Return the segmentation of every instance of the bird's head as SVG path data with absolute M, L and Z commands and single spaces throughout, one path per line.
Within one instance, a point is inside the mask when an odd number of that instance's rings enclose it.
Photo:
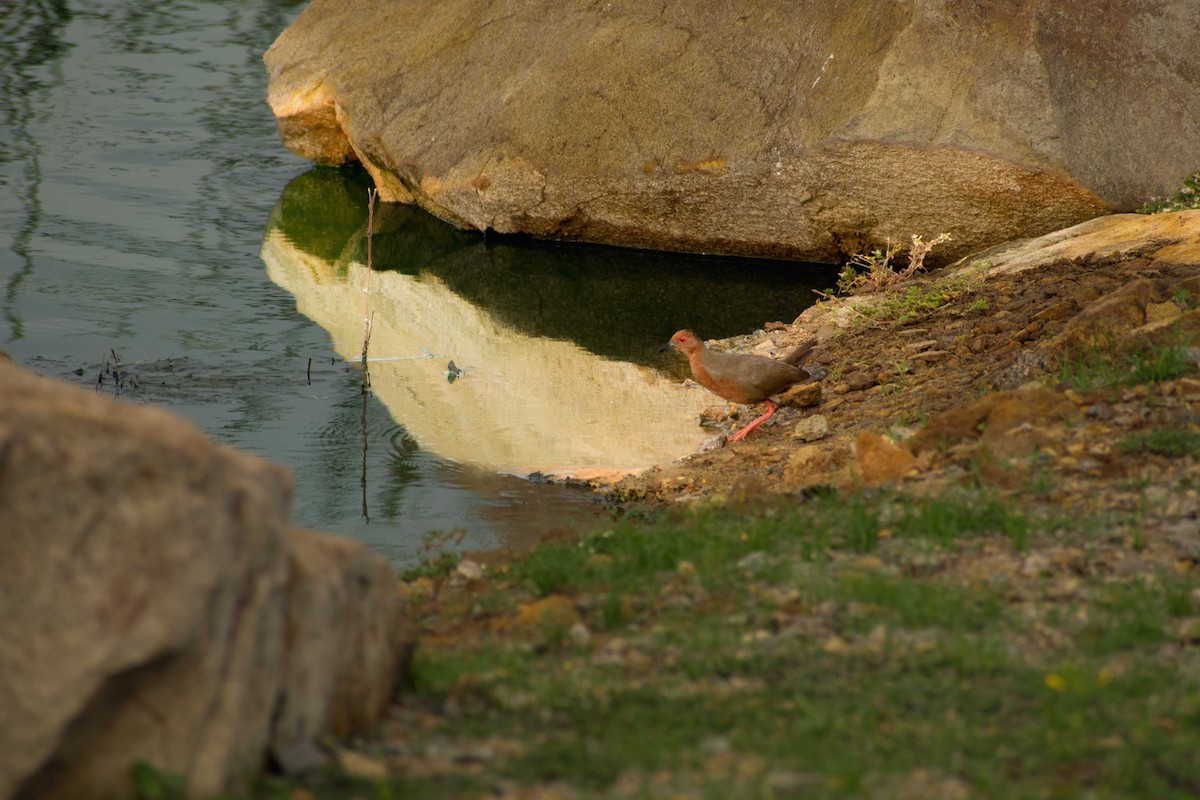
M 659 351 L 670 349 L 678 349 L 686 354 L 690 354 L 699 349 L 703 348 L 703 345 L 697 336 L 690 330 L 680 330 L 673 335 L 668 343 L 664 344 Z

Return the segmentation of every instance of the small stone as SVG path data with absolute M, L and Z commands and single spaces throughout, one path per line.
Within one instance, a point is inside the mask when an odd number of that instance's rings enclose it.
M 814 464 L 820 458 L 822 451 L 818 446 L 809 444 L 797 448 L 788 458 L 788 473 L 802 472 Z
M 779 405 L 801 408 L 813 407 L 820 404 L 822 392 L 820 383 L 812 382 L 797 385 L 792 387 L 779 396 Z
M 701 410 L 699 417 L 702 422 L 716 422 L 726 420 L 730 415 L 729 406 L 723 405 L 718 406 L 708 406 Z
M 580 615 L 570 600 L 562 595 L 550 595 L 538 600 L 520 606 L 515 621 L 516 627 L 527 632 L 568 631 L 576 624 L 580 622 Z
M 1172 394 L 1178 397 L 1190 399 L 1200 398 L 1200 380 L 1192 378 L 1182 378 L 1175 381 L 1170 385 L 1169 390 Z
M 760 571 L 766 564 L 766 554 L 762 551 L 755 551 L 748 554 L 742 558 L 736 563 L 737 567 L 747 572 L 756 573 Z
M 838 636 L 834 635 L 822 642 L 820 646 L 823 651 L 830 654 L 841 654 L 848 651 L 849 647 L 845 640 Z
M 865 484 L 874 485 L 898 480 L 906 476 L 915 466 L 915 458 L 908 450 L 900 448 L 880 435 L 865 430 L 858 436 L 855 446 L 861 478 Z
M 830 432 L 828 421 L 824 415 L 814 415 L 804 419 L 797 423 L 793 431 L 793 437 L 803 442 L 816 441 L 828 437 Z
M 1022 576 L 1029 577 L 1035 577 L 1048 573 L 1050 564 L 1049 560 L 1044 554 L 1035 552 L 1026 557 L 1023 562 L 1019 571 Z
M 485 572 L 483 565 L 471 560 L 465 560 L 460 561 L 456 568 L 456 574 L 469 582 L 483 579 Z
M 923 352 L 917 353 L 910 356 L 910 360 L 915 363 L 931 363 L 939 361 L 951 354 L 947 351 L 943 350 L 928 350 Z
M 1160 303 L 1151 303 L 1146 306 L 1146 320 L 1147 324 L 1158 322 L 1173 320 L 1183 315 L 1182 311 L 1176 303 L 1172 301 L 1167 301 Z
M 867 371 L 860 371 L 846 375 L 845 382 L 849 391 L 859 391 L 867 389 L 873 386 L 877 383 L 876 377 Z
M 1075 313 L 1076 309 L 1076 304 L 1069 300 L 1062 300 L 1044 309 L 1035 315 L 1035 319 L 1047 322 L 1064 319 Z
M 874 653 L 881 653 L 887 645 L 889 635 L 888 628 L 881 623 L 876 625 L 867 636 L 864 642 L 866 649 Z
M 1041 333 L 1043 325 L 1038 321 L 1034 321 L 1025 328 L 1014 334 L 1014 340 L 1023 343 L 1037 337 Z
M 678 592 L 673 592 L 662 597 L 659 602 L 661 608 L 668 610 L 681 611 L 689 611 L 694 607 L 695 603 L 689 596 Z
M 366 780 L 380 780 L 388 777 L 388 770 L 386 764 L 381 761 L 351 750 L 337 750 L 336 757 L 338 765 L 345 774 L 354 778 Z
M 567 634 L 569 640 L 575 645 L 581 647 L 586 647 L 591 644 L 592 636 L 590 631 L 584 623 L 580 621 L 572 625 Z
M 827 779 L 823 774 L 806 773 L 794 771 L 772 771 L 767 775 L 766 784 L 770 797 L 797 797 L 807 795 L 810 790 L 818 790 L 825 785 Z
M 330 760 L 328 755 L 314 742 L 308 740 L 284 745 L 277 745 L 272 748 L 272 755 L 281 772 L 285 775 L 293 776 L 309 773 L 326 767 Z
M 1194 642 L 1200 639 L 1200 617 L 1189 617 L 1179 621 L 1176 628 L 1175 636 L 1178 640 L 1186 642 Z
M 914 353 L 927 350 L 936 347 L 938 343 L 937 340 L 929 339 L 928 340 L 918 341 L 903 345 L 903 350 L 907 353 Z
M 706 756 L 713 756 L 724 755 L 732 752 L 732 744 L 728 737 L 717 735 L 708 737 L 699 743 L 698 748 L 700 753 Z

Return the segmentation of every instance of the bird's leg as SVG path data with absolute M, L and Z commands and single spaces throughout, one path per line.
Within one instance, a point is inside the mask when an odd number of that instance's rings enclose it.
M 778 405 L 771 398 L 764 401 L 768 409 L 766 413 L 759 417 L 727 439 L 731 442 L 742 440 L 752 431 L 758 427 L 773 415 L 778 410 Z

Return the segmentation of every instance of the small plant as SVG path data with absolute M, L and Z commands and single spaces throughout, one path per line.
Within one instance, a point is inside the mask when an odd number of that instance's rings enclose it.
M 1191 430 L 1175 429 L 1168 429 L 1132 434 L 1124 437 L 1117 447 L 1125 452 L 1147 452 L 1173 458 L 1188 456 L 1196 457 L 1200 456 L 1200 433 Z
M 884 385 L 883 390 L 885 394 L 891 394 L 899 391 L 910 383 L 910 376 L 913 368 L 907 358 L 903 358 L 895 363 L 895 377 L 893 381 Z
M 854 254 L 843 268 L 838 279 L 838 290 L 844 294 L 851 294 L 860 291 L 873 291 L 895 282 L 897 273 L 891 268 L 891 262 L 901 246 L 889 241 L 883 251 L 877 248 L 867 253 Z
M 1138 350 L 1114 351 L 1110 349 L 1093 349 L 1062 361 L 1059 372 L 1061 382 L 1079 391 L 1099 387 L 1114 389 L 1175 379 L 1189 373 L 1193 368 L 1188 356 L 1188 349 L 1184 344 L 1177 342 L 1170 344 L 1150 344 Z
M 137 761 L 132 766 L 130 772 L 135 794 L 136 800 L 186 800 L 187 794 L 183 777 L 175 773 L 161 771 L 152 765 L 144 761 Z
M 885 323 L 896 325 L 903 325 L 943 306 L 960 296 L 968 290 L 962 282 L 954 279 L 941 279 L 925 285 L 911 285 L 903 292 L 889 292 L 877 302 L 852 306 L 852 310 L 856 312 L 861 320 L 874 324 Z
M 426 533 L 417 551 L 421 557 L 419 563 L 402 572 L 401 579 L 408 581 L 423 577 L 435 578 L 447 576 L 456 568 L 461 559 L 460 552 L 443 549 L 448 545 L 458 548 L 465 537 L 466 531 L 462 529 L 454 529 L 448 532 L 437 530 Z
M 969 305 L 964 313 L 980 313 L 988 311 L 990 307 L 989 301 L 985 298 L 979 298 Z
M 838 277 L 838 289 L 843 294 L 879 291 L 908 279 L 924 269 L 924 260 L 934 247 L 944 242 L 953 241 L 949 233 L 942 233 L 927 242 L 919 235 L 914 234 L 911 238 L 907 267 L 899 270 L 892 268 L 892 262 L 900 249 L 900 245 L 889 241 L 884 249 L 877 248 L 867 253 L 861 253 L 853 255 Z
M 1172 198 L 1154 198 L 1137 212 L 1148 214 L 1186 210 L 1200 208 L 1200 171 L 1196 171 L 1186 178 L 1180 190 Z

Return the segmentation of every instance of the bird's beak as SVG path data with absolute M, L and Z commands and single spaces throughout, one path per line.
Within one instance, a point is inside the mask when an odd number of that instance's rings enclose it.
M 675 343 L 669 341 L 659 347 L 657 352 L 663 352 L 668 350 L 672 350 L 676 349 Z

